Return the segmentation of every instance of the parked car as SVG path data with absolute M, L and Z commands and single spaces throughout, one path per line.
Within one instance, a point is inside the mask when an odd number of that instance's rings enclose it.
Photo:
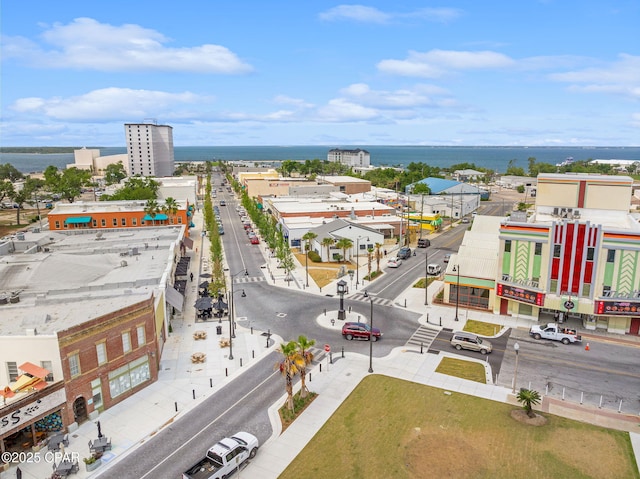
M 445 254 L 443 259 L 444 263 L 448 263 L 450 259 L 451 255 L 452 254 L 449 253 Z
M 484 355 L 492 352 L 492 344 L 488 341 L 473 333 L 457 331 L 452 334 L 451 345 L 455 347 L 458 350 L 464 349 L 481 352 Z
M 219 235 L 224 235 L 224 230 L 222 226 L 220 226 L 219 225 L 218 230 Z
M 259 244 L 259 240 L 257 236 L 253 235 L 255 236 L 250 237 L 250 241 L 252 245 Z
M 398 252 L 397 257 L 401 259 L 406 259 L 410 258 L 411 254 L 411 248 L 409 247 L 402 247 Z
M 377 328 L 371 328 L 368 324 L 360 322 L 347 322 L 343 325 L 342 334 L 347 340 L 360 339 L 376 341 L 382 337 L 381 331 Z
M 387 262 L 387 267 L 393 268 L 397 268 L 398 267 L 402 264 L 402 260 L 396 257 L 391 257 L 393 258 L 389 258 Z

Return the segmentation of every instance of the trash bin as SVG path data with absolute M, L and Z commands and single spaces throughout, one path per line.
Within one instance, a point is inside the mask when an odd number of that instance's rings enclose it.
M 222 333 L 222 326 L 218 325 L 217 327 L 216 325 L 216 331 L 217 335 L 221 335 Z

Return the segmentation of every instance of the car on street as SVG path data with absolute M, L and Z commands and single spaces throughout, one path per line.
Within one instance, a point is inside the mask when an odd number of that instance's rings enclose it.
M 257 236 L 253 236 L 251 237 L 250 238 L 250 243 L 253 245 L 259 244 L 259 240 Z
M 398 252 L 397 257 L 401 259 L 406 259 L 410 258 L 411 254 L 411 248 L 409 247 L 401 247 Z
M 397 268 L 398 267 L 402 264 L 402 260 L 396 257 L 391 257 L 393 258 L 389 258 L 387 262 L 387 267 L 393 268 Z
M 220 200 L 219 204 L 221 205 L 219 206 L 226 206 L 226 202 L 224 200 Z
M 458 350 L 464 349 L 481 352 L 481 354 L 485 355 L 492 352 L 492 344 L 488 341 L 473 333 L 457 331 L 452 334 L 451 345 L 455 347 Z
M 376 341 L 382 337 L 381 331 L 377 328 L 371 328 L 368 324 L 360 322 L 347 322 L 343 325 L 342 332 L 343 337 L 348 340 L 359 339 Z
M 448 263 L 450 259 L 451 255 L 452 254 L 449 253 L 445 254 L 443 259 L 444 263 Z
M 462 219 L 461 223 L 466 224 L 470 223 L 470 222 L 469 218 L 465 217 L 463 218 Z
M 420 248 L 426 248 L 430 246 L 430 241 L 429 239 L 421 238 L 419 240 L 418 238 L 417 247 Z
M 430 275 L 437 275 L 441 274 L 441 266 L 438 264 L 428 264 L 427 267 L 427 274 Z

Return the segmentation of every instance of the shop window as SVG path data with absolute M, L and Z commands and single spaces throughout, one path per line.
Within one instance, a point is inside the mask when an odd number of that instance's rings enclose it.
M 103 405 L 101 381 L 99 377 L 91 382 L 94 409 L 100 409 Z
M 110 395 L 114 398 L 124 393 L 150 379 L 150 369 L 147 355 L 146 355 L 113 371 L 108 374 Z
M 589 297 L 591 293 L 591 285 L 589 284 L 583 284 L 582 292 L 582 296 L 585 297 Z
M 121 220 L 121 224 L 122 226 L 126 226 L 126 218 L 122 218 Z
M 60 223 L 59 221 L 55 221 L 55 229 L 60 229 Z
M 595 249 L 592 247 L 588 247 L 587 250 L 587 260 L 589 261 L 593 261 L 594 259 Z
M 607 249 L 607 262 L 609 263 L 613 263 L 615 260 L 615 252 L 617 251 L 609 249 L 608 251 Z
M 112 225 L 115 227 L 119 226 L 118 225 L 117 218 L 113 218 L 112 221 Z
M 77 376 L 81 373 L 79 357 L 78 353 L 77 353 L 70 355 L 68 358 L 70 375 L 73 377 Z
M 556 244 L 555 246 L 554 244 L 553 257 L 556 258 L 560 258 L 561 252 L 561 246 L 560 244 Z
M 512 241 L 510 240 L 505 240 L 505 245 L 504 252 L 508 253 L 511 252 L 511 245 Z
M 43 368 L 49 371 L 49 374 L 43 379 L 48 382 L 53 382 L 54 380 L 53 369 L 53 365 L 52 361 L 41 361 L 40 363 L 42 368 Z
M 104 219 L 101 219 L 101 225 L 102 227 L 106 227 L 106 219 L 102 218 Z
M 137 218 L 132 218 L 132 224 L 133 226 L 137 226 Z
M 540 256 L 542 253 L 542 243 L 535 243 L 535 253 L 533 253 L 537 256 Z

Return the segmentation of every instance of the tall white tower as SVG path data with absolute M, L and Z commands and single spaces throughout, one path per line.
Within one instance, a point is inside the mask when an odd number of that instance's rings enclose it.
M 132 177 L 137 175 L 159 177 L 172 176 L 175 171 L 172 127 L 167 125 L 157 125 L 156 120 L 152 122 L 125 124 L 125 131 L 127 143 L 127 150 L 129 169 L 129 173 Z

